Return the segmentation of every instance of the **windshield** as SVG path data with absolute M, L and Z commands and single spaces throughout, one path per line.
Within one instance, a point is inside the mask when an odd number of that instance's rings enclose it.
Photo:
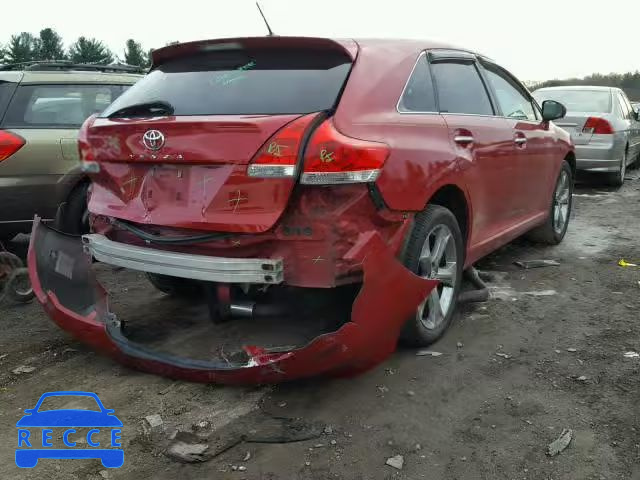
M 171 106 L 161 114 L 183 116 L 194 115 L 273 114 L 306 113 L 330 109 L 334 107 L 350 69 L 351 61 L 345 53 L 334 50 L 286 49 L 244 49 L 208 52 L 172 59 L 156 68 L 117 100 L 103 112 L 102 117 L 154 116 L 154 112 L 144 106 L 161 104 Z
M 544 100 L 553 100 L 561 103 L 571 112 L 587 112 L 610 113 L 612 109 L 611 93 L 609 91 L 595 90 L 574 90 L 551 89 L 547 90 L 539 90 L 534 92 L 533 95 L 540 105 Z

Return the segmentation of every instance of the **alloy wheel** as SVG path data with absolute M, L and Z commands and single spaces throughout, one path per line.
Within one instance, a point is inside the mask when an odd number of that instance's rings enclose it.
M 553 228 L 556 233 L 561 234 L 564 230 L 568 221 L 570 203 L 571 189 L 569 174 L 564 170 L 562 170 L 559 177 L 554 194 L 553 213 Z
M 445 225 L 441 224 L 435 226 L 427 235 L 420 254 L 418 272 L 421 277 L 428 279 L 438 279 L 440 283 L 421 304 L 417 311 L 417 319 L 428 329 L 437 329 L 447 317 L 454 305 L 454 293 L 457 277 L 457 265 L 458 261 L 455 240 L 452 231 Z

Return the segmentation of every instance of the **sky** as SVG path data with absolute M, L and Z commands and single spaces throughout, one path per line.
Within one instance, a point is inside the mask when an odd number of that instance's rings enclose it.
M 347 0 L 261 0 L 261 6 L 275 34 L 349 38 L 368 37 L 429 39 L 448 43 L 479 52 L 493 59 L 524 81 L 539 81 L 556 78 L 579 77 L 594 73 L 626 72 L 640 70 L 640 0 L 611 0 L 597 3 L 593 0 L 539 0 L 535 1 L 477 0 L 412 1 L 408 0 L 375 1 Z M 145 49 L 160 47 L 171 41 L 190 41 L 210 38 L 265 35 L 266 29 L 253 0 L 183 0 L 177 1 L 109 0 L 105 2 L 69 0 L 27 0 L 11 3 L 4 11 L 12 21 L 4 23 L 0 43 L 6 43 L 13 32 L 28 31 L 33 33 L 50 26 L 61 34 L 67 46 L 81 35 L 100 39 L 121 58 L 126 40 L 131 37 L 142 43 Z

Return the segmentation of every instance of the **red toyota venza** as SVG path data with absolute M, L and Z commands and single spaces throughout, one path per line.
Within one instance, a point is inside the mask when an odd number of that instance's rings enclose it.
M 390 354 L 399 340 L 420 347 L 436 341 L 451 323 L 465 268 L 523 233 L 551 245 L 563 240 L 570 217 L 575 158 L 569 135 L 552 123 L 566 113 L 563 105 L 549 100 L 539 106 L 522 83 L 492 60 L 471 51 L 416 40 L 341 40 L 295 37 L 263 37 L 209 40 L 170 46 L 154 51 L 151 72 L 100 114 L 87 119 L 79 135 L 80 156 L 92 182 L 89 199 L 92 233 L 81 237 L 66 236 L 36 221 L 30 251 L 30 271 L 35 292 L 51 317 L 63 328 L 102 351 L 134 367 L 192 380 L 234 383 L 278 381 L 318 374 L 346 374 L 370 368 Z M 120 320 L 109 309 L 106 294 L 93 276 L 95 261 L 145 272 L 153 285 L 169 295 L 199 294 L 217 325 L 240 316 L 293 317 L 298 326 L 312 320 L 305 307 L 313 304 L 313 296 L 331 289 L 339 299 L 350 298 L 348 313 L 301 342 L 278 345 L 271 340 L 263 344 L 248 338 L 223 358 L 195 358 L 168 353 L 127 336 Z

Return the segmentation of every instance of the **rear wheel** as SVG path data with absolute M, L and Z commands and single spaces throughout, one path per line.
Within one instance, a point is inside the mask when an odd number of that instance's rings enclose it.
M 627 158 L 628 153 L 625 149 L 621 163 L 617 172 L 608 174 L 607 183 L 612 186 L 617 187 L 621 187 L 624 182 L 626 174 L 626 170 Z
M 6 291 L 7 297 L 17 303 L 29 303 L 35 296 L 35 294 L 31 284 L 27 268 L 17 268 L 10 275 L 6 285 Z
M 90 228 L 89 223 L 89 215 L 87 201 L 88 183 L 82 183 L 71 192 L 64 207 L 61 225 L 61 229 L 66 233 L 77 235 L 81 235 L 89 233 Z
M 196 281 L 188 279 L 158 274 L 148 273 L 146 275 L 151 284 L 158 290 L 168 295 L 178 297 L 193 297 L 203 292 L 202 291 L 200 284 Z
M 416 216 L 414 228 L 407 244 L 404 261 L 406 267 L 423 278 L 436 279 L 441 282 L 418 307 L 414 316 L 407 321 L 402 333 L 402 342 L 414 346 L 427 346 L 441 337 L 451 323 L 454 314 L 461 283 L 464 260 L 464 243 L 462 234 L 456 218 L 451 211 L 441 206 L 429 205 L 425 210 Z
M 566 233 L 569 223 L 572 205 L 572 197 L 574 184 L 572 171 L 570 165 L 564 160 L 557 181 L 553 194 L 549 216 L 544 224 L 529 232 L 527 236 L 532 240 L 538 242 L 553 245 L 559 244 L 563 239 Z

